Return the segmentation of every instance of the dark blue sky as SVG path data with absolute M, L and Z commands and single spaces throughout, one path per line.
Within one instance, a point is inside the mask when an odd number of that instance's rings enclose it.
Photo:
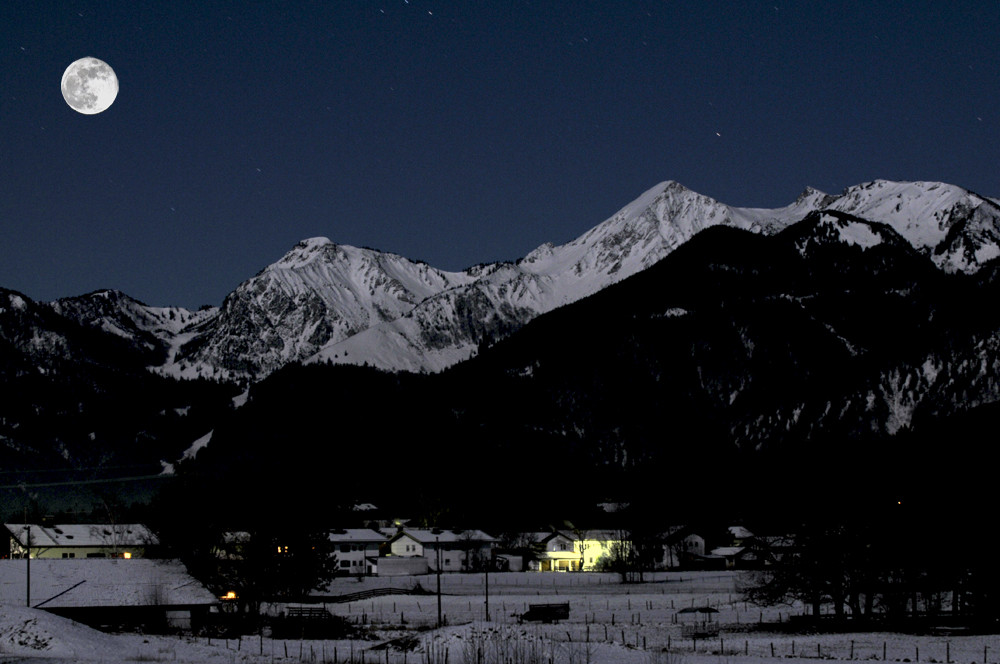
M 544 241 L 566 242 L 606 218 L 651 186 L 667 178 L 733 205 L 777 207 L 791 202 L 807 184 L 832 193 L 869 179 L 942 180 L 992 196 L 1000 195 L 1000 2 L 748 2 L 403 0 L 302 2 L 58 2 L 7 0 L 0 5 L 3 84 L 0 95 L 0 285 L 42 300 L 114 287 L 153 305 L 219 304 L 229 291 L 306 237 L 324 235 L 337 242 L 388 250 L 447 269 L 523 255 Z M 103 59 L 115 69 L 122 87 L 112 108 L 96 116 L 78 115 L 63 102 L 58 82 L 69 63 L 86 55 Z

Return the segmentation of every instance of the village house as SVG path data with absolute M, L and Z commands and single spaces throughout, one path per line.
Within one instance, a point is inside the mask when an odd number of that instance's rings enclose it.
M 532 543 L 533 558 L 528 565 L 529 570 L 546 572 L 553 571 L 579 571 L 582 565 L 581 560 L 581 555 L 577 548 L 578 539 L 573 532 L 554 530 L 553 531 L 528 533 L 527 537 Z
M 600 571 L 614 553 L 616 544 L 621 543 L 628 534 L 615 530 L 577 530 L 572 531 L 566 530 L 555 530 L 548 532 L 527 533 L 526 537 L 533 542 L 534 556 L 528 567 L 532 570 L 545 572 L 552 571 Z M 662 555 L 656 555 L 656 565 L 661 568 L 678 567 L 681 561 L 680 552 L 689 552 L 704 556 L 704 540 L 693 533 L 677 532 L 674 537 L 664 538 Z
M 331 531 L 328 538 L 333 545 L 337 561 L 338 571 L 343 574 L 360 575 L 373 575 L 378 573 L 377 567 L 381 548 L 389 543 L 390 537 L 384 532 L 369 528 L 350 528 Z
M 583 530 L 577 532 L 576 549 L 581 559 L 582 571 L 597 571 L 603 563 L 602 559 L 606 559 L 612 555 L 615 542 L 620 542 L 622 537 L 621 532 L 610 530 Z
M 742 525 L 735 525 L 727 528 L 730 539 L 730 546 L 745 546 L 754 536 L 754 534 Z
M 16 524 L 4 524 L 9 541 L 8 552 L 9 558 L 25 558 L 30 553 L 30 558 L 53 559 L 98 558 L 148 558 L 159 544 L 158 537 L 142 524 L 72 524 L 62 525 Z
M 384 550 L 386 557 L 423 557 L 426 561 L 428 570 L 446 572 L 471 571 L 479 569 L 492 560 L 492 551 L 496 539 L 480 530 L 454 530 L 401 528 L 391 535 Z
M 744 554 L 749 550 L 742 546 L 730 546 L 728 547 L 718 547 L 711 550 L 709 556 L 717 558 L 721 558 L 724 562 L 722 563 L 724 568 L 728 570 L 737 568 L 739 566 Z
M 679 526 L 668 531 L 663 538 L 664 556 L 664 566 L 669 569 L 679 568 L 690 564 L 692 560 L 698 561 L 706 556 L 706 543 L 704 537 L 692 531 L 687 527 Z
M 744 550 L 736 561 L 736 568 L 741 569 L 763 569 L 781 562 L 786 556 L 795 554 L 796 548 L 794 535 L 756 535 L 744 541 Z

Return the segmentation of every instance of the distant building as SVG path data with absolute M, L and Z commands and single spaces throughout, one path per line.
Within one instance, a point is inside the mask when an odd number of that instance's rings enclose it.
M 328 538 L 333 545 L 339 573 L 357 575 L 364 574 L 368 575 L 377 574 L 377 566 L 381 548 L 389 543 L 389 536 L 384 532 L 368 528 L 351 528 L 331 531 Z
M 669 569 L 690 566 L 692 560 L 697 561 L 706 556 L 706 543 L 704 538 L 687 527 L 679 526 L 670 529 L 663 537 L 664 557 L 664 566 Z
M 62 525 L 16 524 L 4 524 L 9 540 L 9 558 L 29 557 L 46 559 L 103 558 L 137 558 L 150 557 L 150 553 L 160 544 L 155 534 L 142 524 L 74 524 Z
M 386 556 L 407 557 L 421 556 L 426 558 L 429 570 L 436 571 L 440 568 L 442 572 L 459 571 L 470 571 L 478 569 L 492 560 L 492 551 L 496 539 L 480 530 L 454 530 L 401 528 L 390 537 L 385 549 Z
M 581 570 L 581 555 L 577 548 L 577 536 L 570 532 L 554 530 L 552 531 L 528 533 L 528 537 L 533 543 L 534 558 L 529 564 L 529 569 L 542 572 L 559 571 L 567 572 Z
M 582 571 L 597 571 L 603 563 L 601 559 L 606 559 L 612 555 L 614 543 L 621 541 L 622 533 L 611 530 L 584 530 L 576 533 L 575 549 L 580 557 Z

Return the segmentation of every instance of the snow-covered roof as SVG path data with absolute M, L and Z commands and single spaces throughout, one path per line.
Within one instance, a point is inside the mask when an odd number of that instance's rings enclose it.
M 620 541 L 628 538 L 628 534 L 619 530 L 597 529 L 591 530 L 581 530 L 578 537 L 585 540 L 592 540 L 608 542 L 611 541 Z
M 380 531 L 369 528 L 350 528 L 329 532 L 329 540 L 334 543 L 353 542 L 385 542 L 390 537 L 384 531 Z
M 556 531 L 542 531 L 540 532 L 530 532 L 525 534 L 530 541 L 536 544 L 542 544 L 556 537 L 562 537 L 570 541 L 575 541 L 578 539 L 572 532 Z
M 400 535 L 407 535 L 418 542 L 425 544 L 432 544 L 436 542 L 445 543 L 455 543 L 472 541 L 487 542 L 494 542 L 496 539 L 480 530 L 465 530 L 459 531 L 431 529 L 414 529 L 406 528 L 396 534 L 397 538 Z
M 710 553 L 715 556 L 721 556 L 725 557 L 734 556 L 744 551 L 744 547 L 732 546 L 734 547 L 721 547 L 713 549 Z
M 47 608 L 119 607 L 124 606 L 185 606 L 214 604 L 217 600 L 202 584 L 189 575 L 183 564 L 176 560 L 130 559 L 31 559 L 30 564 L 31 589 L 30 596 L 32 607 Z M 27 561 L 22 559 L 12 560 L 0 560 L 0 604 L 25 605 Z
M 745 539 L 750 538 L 754 536 L 752 532 L 742 526 L 730 526 L 728 530 L 732 537 L 739 539 Z
M 4 524 L 10 534 L 23 546 L 27 539 L 27 529 L 30 525 L 31 547 L 117 547 L 130 546 L 134 547 L 155 545 L 159 544 L 158 538 L 143 524 L 78 524 L 42 526 L 38 524 L 12 524 Z

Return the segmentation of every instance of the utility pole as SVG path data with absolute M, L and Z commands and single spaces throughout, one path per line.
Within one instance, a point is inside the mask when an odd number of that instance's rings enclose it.
M 26 607 L 30 609 L 31 603 L 31 597 L 30 584 L 31 580 L 30 571 L 30 561 L 31 529 L 30 524 L 27 523 L 27 519 L 25 519 L 26 531 L 26 548 L 27 552 L 26 556 Z
M 489 569 L 492 562 L 492 555 L 490 552 L 485 569 L 485 607 L 486 621 L 490 621 L 489 600 Z
M 441 560 L 440 541 L 439 537 L 435 537 L 436 559 L 436 563 L 437 595 L 437 626 L 439 629 L 442 625 L 441 575 Z

